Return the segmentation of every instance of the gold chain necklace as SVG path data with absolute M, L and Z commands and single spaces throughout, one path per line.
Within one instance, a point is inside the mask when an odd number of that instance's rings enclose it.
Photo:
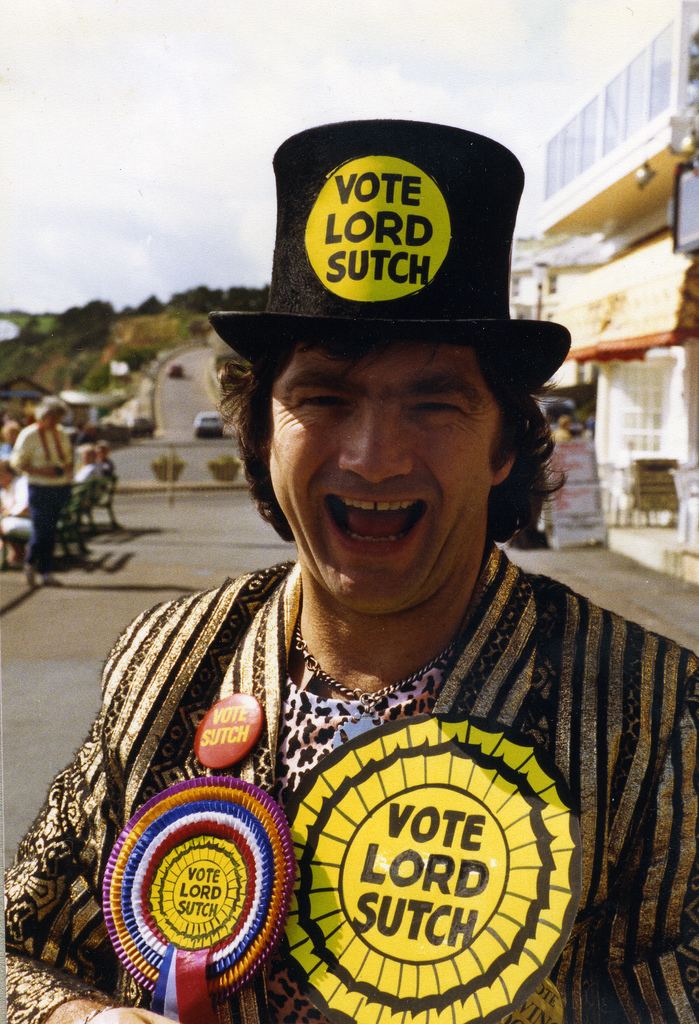
M 371 713 L 383 699 L 401 688 L 418 679 L 439 663 L 448 659 L 453 651 L 456 641 L 452 640 L 442 651 L 419 669 L 398 681 L 373 692 L 367 692 L 360 689 L 352 689 L 342 684 L 322 669 L 317 660 L 310 652 L 297 624 L 294 633 L 294 646 L 302 655 L 305 664 L 311 674 L 311 680 L 316 679 L 322 682 L 345 698 L 359 702 L 364 713 Z

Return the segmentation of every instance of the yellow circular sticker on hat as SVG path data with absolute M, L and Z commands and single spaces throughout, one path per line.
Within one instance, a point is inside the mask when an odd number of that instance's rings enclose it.
M 248 869 L 240 851 L 234 843 L 220 837 L 204 836 L 199 835 L 189 839 L 173 848 L 161 861 L 155 873 L 150 893 L 150 908 L 155 923 L 167 940 L 186 950 L 208 948 L 232 933 L 243 911 L 248 887 Z
M 362 302 L 376 302 L 402 298 L 420 290 L 430 283 L 445 259 L 451 240 L 451 225 L 447 204 L 436 182 L 416 165 L 393 156 L 368 156 L 347 161 L 329 175 L 314 204 L 306 225 L 305 244 L 311 266 L 325 288 L 344 299 Z
M 428 716 L 390 723 L 359 736 L 333 751 L 307 776 L 288 810 L 294 844 L 299 853 L 299 871 L 286 932 L 287 950 L 296 982 L 331 1020 L 371 1024 L 400 1013 L 427 1024 L 502 1022 L 544 983 L 569 935 L 579 899 L 580 849 L 578 825 L 561 779 L 531 746 L 483 723 Z

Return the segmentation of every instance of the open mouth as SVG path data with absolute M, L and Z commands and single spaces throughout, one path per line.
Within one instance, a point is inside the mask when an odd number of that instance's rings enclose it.
M 400 540 L 410 532 L 426 511 L 425 501 L 363 501 L 328 495 L 325 500 L 329 512 L 336 525 L 351 538 L 358 540 L 380 542 Z

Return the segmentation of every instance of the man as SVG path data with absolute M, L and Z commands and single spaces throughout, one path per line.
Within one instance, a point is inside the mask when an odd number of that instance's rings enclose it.
M 533 395 L 564 359 L 570 338 L 559 325 L 508 320 L 508 261 L 523 173 L 513 155 L 489 139 L 439 125 L 378 121 L 325 126 L 289 139 L 276 155 L 280 218 L 268 313 L 211 315 L 216 331 L 250 362 L 224 373 L 224 410 L 236 418 L 250 486 L 263 516 L 298 547 L 298 565 L 263 570 L 204 595 L 189 596 L 141 616 L 119 640 L 105 667 L 103 711 L 72 765 L 58 779 L 8 878 L 10 1020 L 112 1024 L 162 1019 L 143 1009 L 150 997 L 111 952 L 98 895 L 110 852 L 124 823 L 169 785 L 204 774 L 194 731 L 216 702 L 238 692 L 258 699 L 266 712 L 259 741 L 232 772 L 272 793 L 288 810 L 309 780 L 364 740 L 411 721 L 478 721 L 532 758 L 553 761 L 571 799 L 560 814 L 579 807 L 582 865 L 571 914 L 554 945 L 557 963 L 540 963 L 560 990 L 570 1022 L 689 1021 L 696 1018 L 695 795 L 697 657 L 590 604 L 557 583 L 518 572 L 495 545 L 525 525 L 549 485 L 544 470 L 553 445 Z M 220 1021 L 318 1021 L 354 1019 L 354 1001 L 336 1011 L 300 971 L 289 943 L 218 1012 Z M 448 857 L 424 859 L 408 849 L 396 859 L 432 872 L 424 890 L 447 891 Z M 475 850 L 484 815 L 447 812 L 448 843 L 461 821 L 461 850 Z M 486 886 L 487 865 L 462 856 L 457 894 Z M 461 1001 L 428 1011 L 445 1019 L 485 1019 L 467 993 Z M 467 925 L 455 917 L 447 938 L 430 922 L 429 943 L 457 947 Z M 374 843 L 361 877 L 387 887 L 388 863 L 378 863 Z M 504 1018 L 521 1006 L 494 973 Z M 526 1020 L 561 1020 L 561 1014 L 527 1002 Z M 542 973 L 535 997 L 559 1007 L 554 987 Z M 418 999 L 390 965 L 394 998 Z M 430 902 L 415 901 L 409 943 Z M 435 979 L 449 975 L 456 952 L 435 963 Z M 525 944 L 520 930 L 501 944 L 507 955 Z M 411 879 L 391 865 L 392 883 L 402 890 Z M 398 836 L 412 808 L 389 819 Z M 560 901 L 561 885 L 544 895 L 550 909 Z M 383 932 L 399 929 L 405 900 Z M 423 824 L 438 812 L 428 805 L 420 813 Z M 460 774 L 448 789 L 468 792 Z M 428 835 L 412 824 L 416 844 Z
M 60 423 L 68 410 L 58 398 L 48 397 L 39 403 L 35 411 L 36 421 L 22 430 L 17 438 L 10 460 L 16 471 L 27 474 L 29 486 L 29 507 L 32 524 L 32 531 L 26 555 L 24 570 L 28 585 L 35 586 L 37 570 L 44 585 L 56 582 L 52 573 L 56 529 L 61 513 L 70 497 L 73 468 L 73 456 L 70 438 Z
M 564 443 L 573 439 L 572 425 L 573 423 L 573 417 L 567 414 L 563 414 L 558 419 L 556 427 L 552 432 L 552 436 L 555 443 Z

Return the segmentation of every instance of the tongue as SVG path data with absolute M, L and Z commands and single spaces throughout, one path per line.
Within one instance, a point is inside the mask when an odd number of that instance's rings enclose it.
M 407 530 L 411 521 L 410 510 L 381 511 L 365 510 L 347 507 L 346 512 L 346 528 L 351 532 L 365 537 L 384 538 L 401 534 Z

